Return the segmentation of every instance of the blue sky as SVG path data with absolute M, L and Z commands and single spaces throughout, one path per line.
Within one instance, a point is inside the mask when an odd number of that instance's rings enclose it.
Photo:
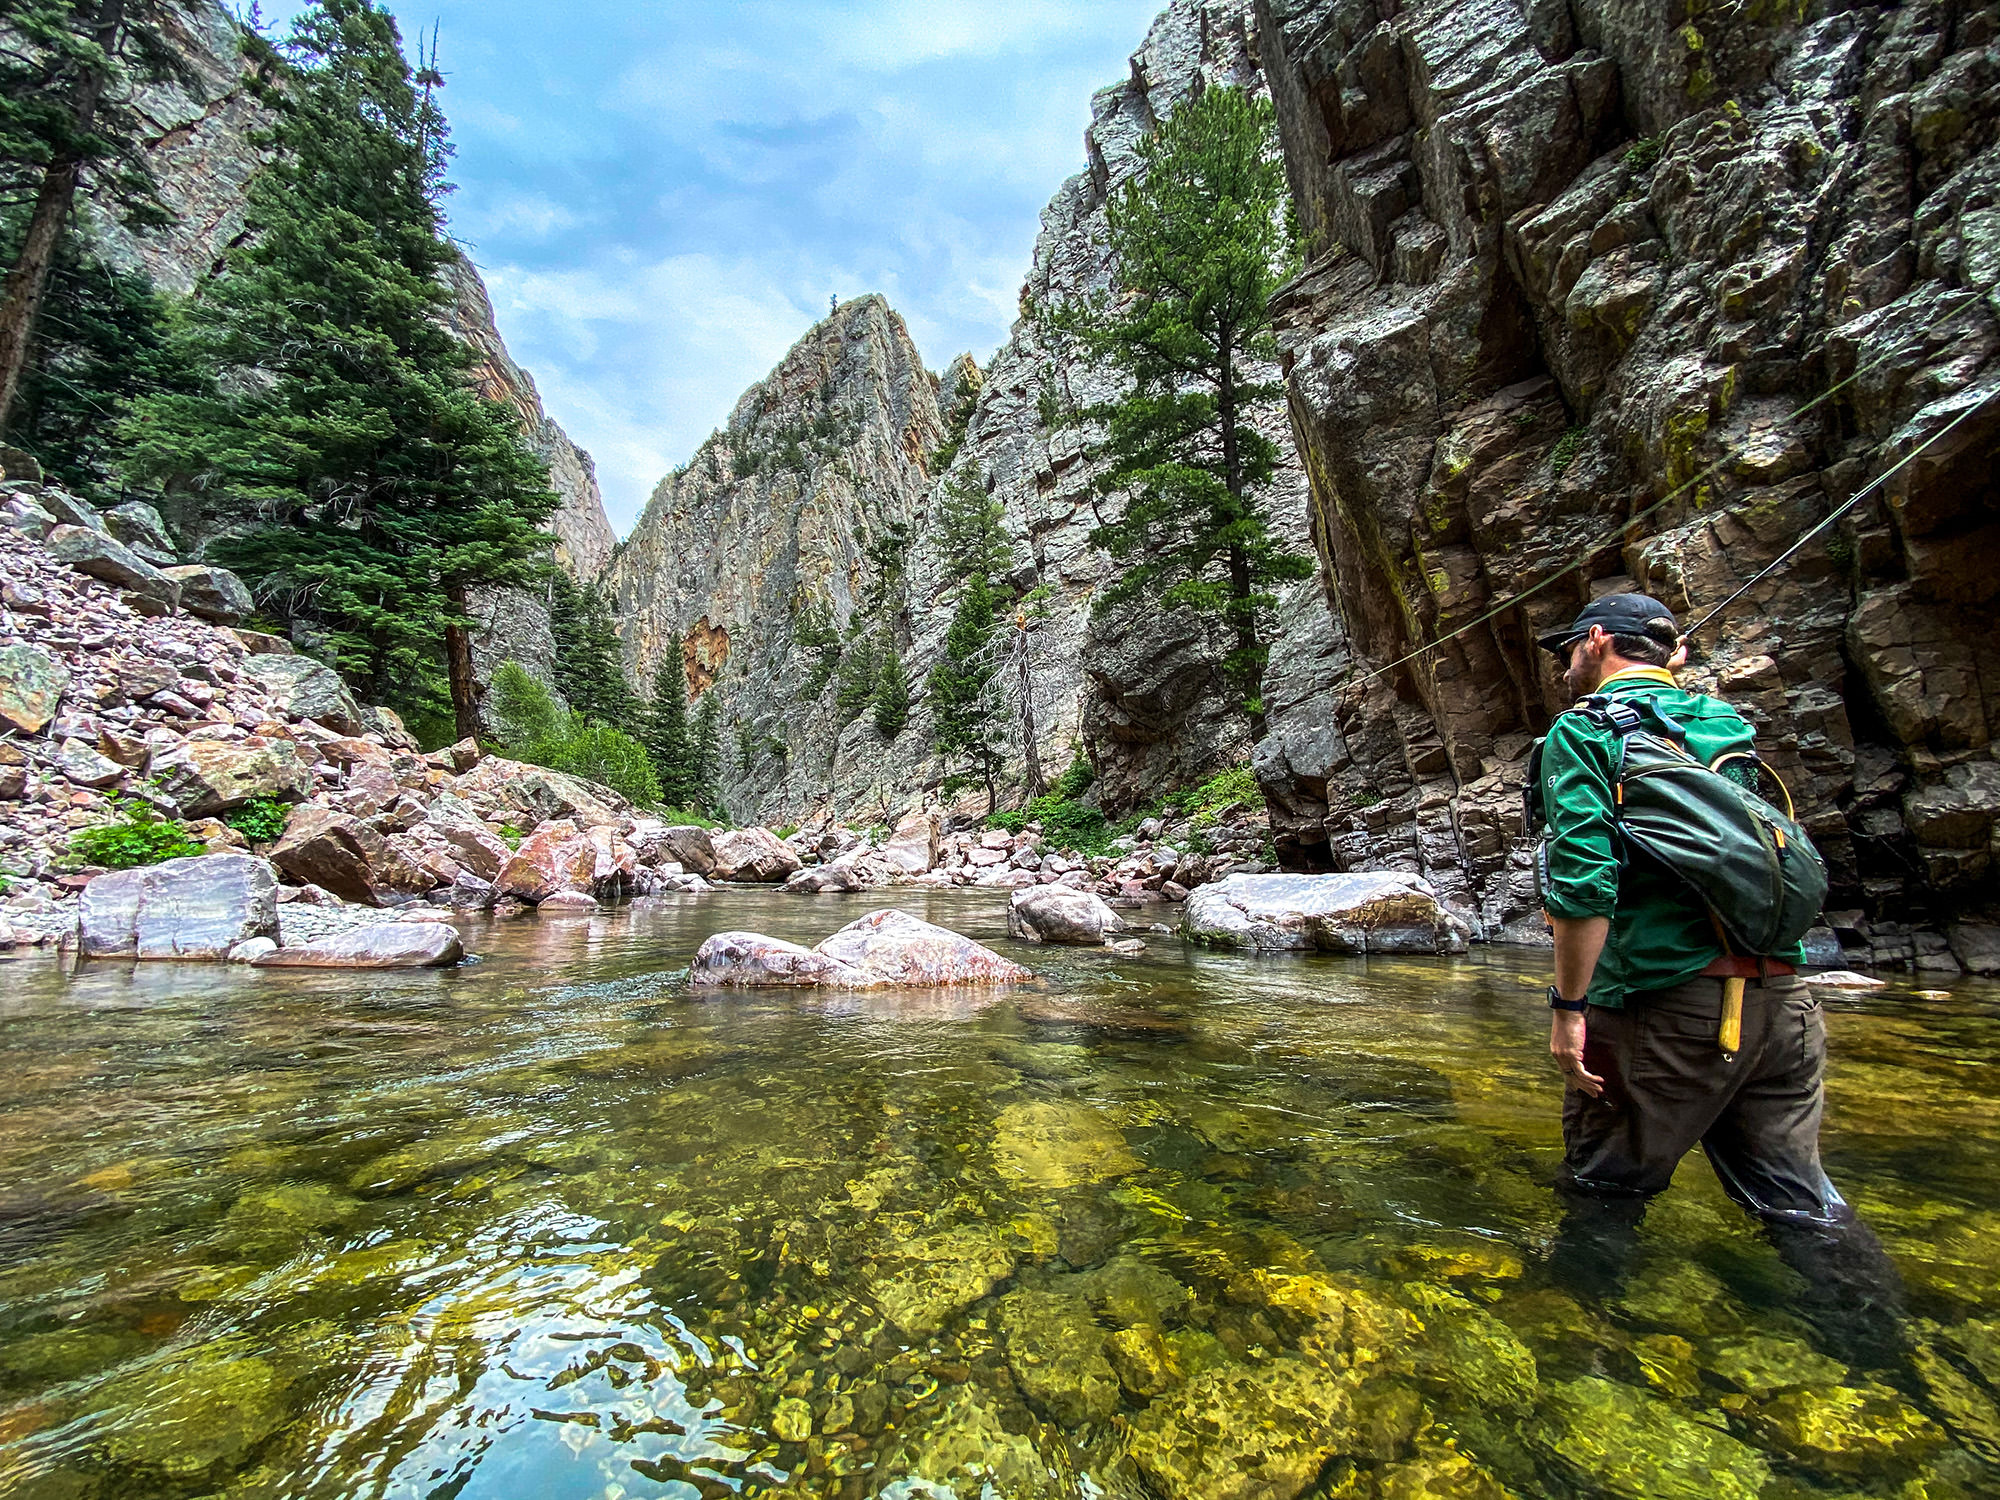
M 387 0 L 409 39 L 437 24 L 456 154 L 450 221 L 484 272 L 509 349 L 535 376 L 549 412 L 594 456 L 615 530 L 624 535 L 654 484 L 725 419 L 736 398 L 827 310 L 829 298 L 881 291 L 902 314 L 933 369 L 967 348 L 983 362 L 1006 338 L 1044 203 L 1084 162 L 1081 139 L 1094 89 L 1118 81 L 1163 0 L 617 0 L 551 6 L 546 0 Z M 275 21 L 301 6 L 264 5 Z

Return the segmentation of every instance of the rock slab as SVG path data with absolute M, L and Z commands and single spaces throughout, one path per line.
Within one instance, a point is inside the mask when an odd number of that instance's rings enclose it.
M 704 942 L 691 965 L 690 982 L 697 987 L 822 987 L 848 989 L 911 988 L 1014 983 L 1033 978 L 1030 971 L 970 939 L 895 909 L 872 912 L 811 949 L 760 934 L 741 932 L 719 933 Z
M 306 944 L 278 948 L 252 960 L 255 967 L 320 967 L 380 969 L 445 967 L 459 962 L 465 954 L 457 931 L 440 922 L 384 922 L 325 937 Z
M 268 861 L 242 854 L 220 854 L 172 860 L 154 866 L 105 874 L 91 881 L 81 897 L 82 946 L 86 956 L 158 959 L 222 960 L 234 946 L 258 937 L 275 938 L 278 932 L 277 872 Z
M 1444 908 L 1428 881 L 1403 872 L 1310 875 L 1235 875 L 1192 892 L 1183 919 L 1183 933 L 1189 940 L 1214 946 L 1270 951 L 1315 951 L 1344 954 L 1465 952 L 1470 934 L 1466 924 Z

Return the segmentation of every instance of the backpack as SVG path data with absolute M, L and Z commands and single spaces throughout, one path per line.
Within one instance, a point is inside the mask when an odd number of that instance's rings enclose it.
M 1686 750 L 1683 726 L 1648 702 L 1644 709 L 1609 695 L 1592 695 L 1572 710 L 1617 733 L 1619 746 L 1612 794 L 1623 866 L 1638 852 L 1679 877 L 1708 911 L 1734 953 L 1770 957 L 1792 948 L 1817 921 L 1829 886 L 1824 861 L 1795 817 L 1789 791 L 1751 750 L 1727 752 L 1706 766 Z M 1529 833 L 1545 826 L 1541 794 L 1543 741 L 1537 740 L 1531 752 L 1524 798 Z M 1769 774 L 1785 797 L 1785 812 L 1722 771 L 1732 762 Z M 1547 889 L 1546 839 L 1535 856 L 1539 889 Z

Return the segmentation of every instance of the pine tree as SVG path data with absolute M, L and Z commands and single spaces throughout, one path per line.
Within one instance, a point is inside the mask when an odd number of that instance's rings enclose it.
M 653 764 L 662 797 L 670 807 L 694 808 L 700 795 L 695 741 L 690 729 L 687 711 L 687 683 L 684 664 L 677 651 L 664 658 L 658 666 L 643 739 Z
M 905 667 L 899 654 L 891 641 L 884 648 L 872 702 L 873 721 L 878 733 L 886 740 L 894 740 L 909 721 L 910 693 Z
M 724 757 L 720 709 L 716 696 L 713 691 L 701 695 L 693 721 L 693 769 L 696 788 L 696 806 L 708 816 L 720 818 L 724 815 L 722 788 Z
M 7 426 L 30 359 L 34 332 L 79 192 L 86 184 L 93 200 L 135 228 L 169 222 L 143 154 L 152 132 L 132 101 L 133 85 L 186 76 L 188 69 L 169 42 L 168 25 L 177 15 L 197 9 L 196 0 L 0 0 L 0 30 L 8 43 L 0 50 L 0 202 L 30 204 L 0 297 L 0 430 Z
M 143 273 L 119 270 L 82 245 L 73 231 L 60 241 L 34 330 L 31 351 L 8 426 L 7 441 L 35 456 L 48 476 L 75 492 L 97 499 L 111 499 L 118 493 L 112 482 L 120 452 L 115 429 L 134 401 L 167 390 L 199 395 L 211 389 L 207 372 L 177 332 L 174 310 Z M 0 243 L 10 255 L 20 242 L 25 225 L 17 221 L 0 230 Z
M 1282 386 L 1256 377 L 1277 358 L 1268 305 L 1291 255 L 1281 211 L 1286 189 L 1270 105 L 1234 88 L 1212 88 L 1181 106 L 1140 150 L 1143 167 L 1113 198 L 1106 213 L 1117 282 L 1112 293 L 1037 311 L 1050 341 L 1125 379 L 1127 395 L 1066 413 L 1070 422 L 1101 424 L 1099 494 L 1125 497 L 1122 514 L 1098 527 L 1091 540 L 1126 566 L 1095 603 L 1100 612 L 1137 599 L 1193 609 L 1220 622 L 1234 638 L 1223 668 L 1242 698 L 1254 738 L 1263 734 L 1262 681 L 1274 583 L 1309 576 L 1311 564 L 1271 533 L 1260 497 L 1274 476 L 1279 452 L 1250 419 L 1282 396 Z
M 550 618 L 555 647 L 555 684 L 574 710 L 613 727 L 626 727 L 634 720 L 636 706 L 623 666 L 623 648 L 605 590 L 598 583 L 579 584 L 562 571 L 555 571 L 550 580 Z
M 482 586 L 538 587 L 549 540 L 540 527 L 558 506 L 544 464 L 527 449 L 511 409 L 480 397 L 471 384 L 472 353 L 445 325 L 450 296 L 439 277 L 458 252 L 443 234 L 439 206 L 448 147 L 430 72 L 413 79 L 393 20 L 371 0 L 316 0 L 272 57 L 273 158 L 251 183 L 245 241 L 197 306 L 197 328 L 223 377 L 216 397 L 161 396 L 142 403 L 122 429 L 131 475 L 238 499 L 245 530 L 215 549 L 219 560 L 247 574 L 268 611 L 319 630 L 346 676 L 375 701 L 422 703 L 435 693 L 441 656 L 458 734 L 477 732 L 480 696 L 471 654 L 469 594 Z
M 996 669 L 993 654 L 995 598 L 985 573 L 976 571 L 964 580 L 942 653 L 927 677 L 927 691 L 932 717 L 933 747 L 948 767 L 962 760 L 985 781 L 989 813 L 996 803 L 995 775 L 1000 762 L 1000 749 L 992 742 L 998 711 L 993 686 Z

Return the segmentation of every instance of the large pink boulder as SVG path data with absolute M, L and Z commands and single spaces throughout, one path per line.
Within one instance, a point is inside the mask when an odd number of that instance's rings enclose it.
M 809 986 L 847 989 L 916 988 L 1017 983 L 1033 978 L 1032 972 L 966 937 L 895 909 L 884 909 L 859 919 L 811 949 L 755 933 L 732 932 L 715 935 L 703 944 L 691 966 L 690 981 L 697 987 Z
M 754 827 L 715 833 L 710 839 L 714 860 L 712 878 L 720 881 L 754 883 L 782 883 L 803 866 L 797 852 L 766 828 Z

